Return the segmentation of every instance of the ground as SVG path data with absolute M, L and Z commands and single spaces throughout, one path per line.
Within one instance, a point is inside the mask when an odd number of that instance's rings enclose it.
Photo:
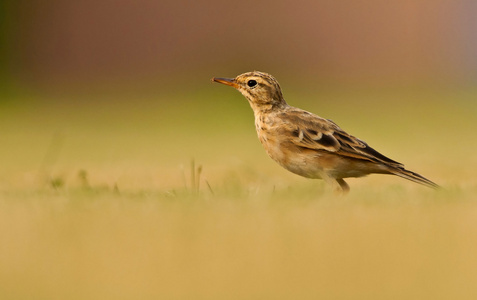
M 89 95 L 17 93 L 0 104 L 0 142 L 0 295 L 2 299 L 447 299 L 475 299 L 477 295 L 477 179 L 475 168 L 477 161 L 475 131 L 477 124 L 476 88 L 448 87 L 359 89 L 285 90 L 285 97 L 289 103 L 333 120 L 347 131 L 366 141 L 374 148 L 443 186 L 441 190 L 435 191 L 397 177 L 373 175 L 365 178 L 349 180 L 351 191 L 346 197 L 336 197 L 321 181 L 305 179 L 286 172 L 267 157 L 255 135 L 252 112 L 244 98 L 234 91 L 216 86 L 193 90 L 155 93 L 138 96 L 126 93 L 116 99 L 99 94 Z

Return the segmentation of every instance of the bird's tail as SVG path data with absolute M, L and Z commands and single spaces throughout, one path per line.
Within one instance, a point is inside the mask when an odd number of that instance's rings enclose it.
M 440 186 L 426 178 L 414 172 L 407 170 L 403 168 L 396 168 L 389 171 L 393 174 L 409 180 L 435 189 L 439 188 Z

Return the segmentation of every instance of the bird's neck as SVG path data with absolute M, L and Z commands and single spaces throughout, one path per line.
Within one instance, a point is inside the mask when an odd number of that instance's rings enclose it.
M 249 102 L 254 112 L 254 116 L 261 115 L 272 113 L 283 109 L 289 105 L 283 100 L 280 101 L 273 101 L 269 103 L 262 103 L 258 104 L 254 102 L 250 101 Z

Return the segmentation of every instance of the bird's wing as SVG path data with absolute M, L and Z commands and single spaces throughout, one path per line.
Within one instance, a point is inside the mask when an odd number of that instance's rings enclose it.
M 320 151 L 334 152 L 338 155 L 392 165 L 396 167 L 402 167 L 403 165 L 381 154 L 372 148 L 365 142 L 347 133 L 338 126 L 333 121 L 321 118 L 311 113 L 297 109 L 284 113 L 279 117 L 287 124 L 286 128 L 290 131 L 288 134 L 291 138 L 291 142 L 297 146 L 304 148 Z

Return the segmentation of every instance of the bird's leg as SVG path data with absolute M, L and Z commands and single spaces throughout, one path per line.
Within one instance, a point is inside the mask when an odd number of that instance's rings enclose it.
M 339 185 L 341 189 L 341 192 L 344 194 L 348 193 L 350 189 L 349 185 L 341 178 L 337 179 L 336 180 Z
M 327 174 L 325 172 L 321 173 L 321 178 L 330 186 L 331 186 L 334 193 L 340 195 L 344 195 L 348 193 L 350 189 L 347 183 L 341 178 L 336 179 L 336 178 L 331 177 Z

